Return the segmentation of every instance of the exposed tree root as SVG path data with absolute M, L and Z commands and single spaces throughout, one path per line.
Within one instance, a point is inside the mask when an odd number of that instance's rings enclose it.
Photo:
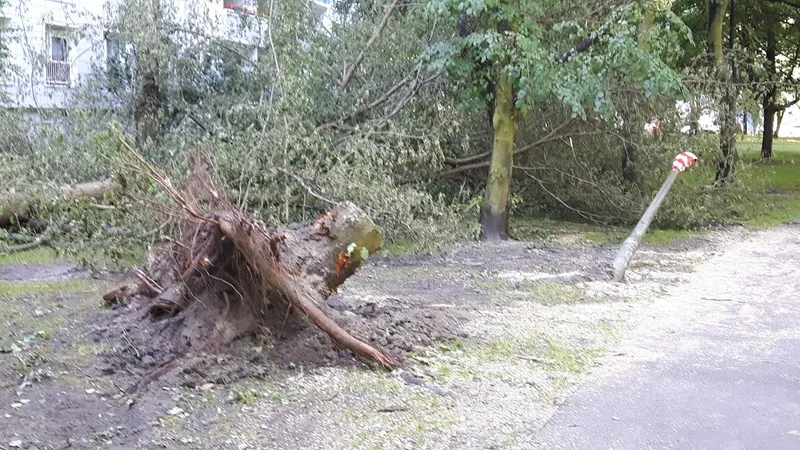
M 380 249 L 382 242 L 378 228 L 361 210 L 351 203 L 340 204 L 309 226 L 294 225 L 283 229 L 269 229 L 234 206 L 214 181 L 210 159 L 199 153 L 191 159 L 195 174 L 187 188 L 178 192 L 160 172 L 124 143 L 138 161 L 138 168 L 160 184 L 178 206 L 172 214 L 181 218 L 170 244 L 153 254 L 147 272 L 137 272 L 140 284 L 122 286 L 105 293 L 106 302 L 117 302 L 136 295 L 150 319 L 164 322 L 168 334 L 184 342 L 185 354 L 194 354 L 226 345 L 241 336 L 279 327 L 286 321 L 288 308 L 301 311 L 336 343 L 350 350 L 358 357 L 390 369 L 398 365 L 395 360 L 378 349 L 351 335 L 325 313 L 319 305 L 362 265 L 369 255 Z M 174 368 L 175 361 L 166 361 L 135 386 L 136 391 Z

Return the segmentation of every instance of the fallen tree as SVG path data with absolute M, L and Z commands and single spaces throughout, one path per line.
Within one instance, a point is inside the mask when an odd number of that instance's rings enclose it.
M 6 228 L 14 222 L 19 222 L 29 219 L 32 205 L 38 202 L 72 201 L 86 198 L 98 200 L 102 200 L 108 195 L 122 191 L 124 184 L 114 178 L 101 181 L 62 186 L 53 192 L 47 191 L 36 193 L 14 193 L 0 194 L 0 228 Z
M 324 300 L 357 271 L 370 255 L 382 247 L 382 238 L 379 229 L 362 210 L 348 202 L 339 204 L 310 225 L 293 225 L 282 228 L 269 228 L 233 205 L 215 180 L 210 159 L 200 152 L 190 159 L 195 173 L 187 186 L 179 191 L 159 171 L 123 142 L 123 146 L 136 156 L 138 168 L 162 187 L 177 207 L 167 212 L 177 221 L 172 242 L 153 253 L 146 273 L 138 272 L 139 283 L 115 288 L 103 295 L 106 302 L 115 303 L 135 295 L 147 318 L 165 324 L 160 330 L 168 329 L 175 341 L 185 341 L 184 349 L 187 353 L 224 345 L 241 336 L 279 328 L 293 310 L 300 311 L 335 342 L 361 358 L 391 370 L 397 363 L 393 358 L 348 333 L 324 312 L 321 306 Z M 174 361 L 169 361 L 151 375 L 157 376 Z

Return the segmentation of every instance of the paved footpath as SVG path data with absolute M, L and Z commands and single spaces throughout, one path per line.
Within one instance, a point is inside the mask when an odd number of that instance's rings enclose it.
M 540 449 L 621 450 L 669 449 L 772 450 L 800 450 L 800 225 L 787 226 L 753 234 L 741 241 L 723 244 L 718 255 L 710 258 L 693 273 L 688 284 L 678 286 L 656 302 L 623 336 L 619 345 L 601 360 L 602 364 L 566 402 L 537 434 Z

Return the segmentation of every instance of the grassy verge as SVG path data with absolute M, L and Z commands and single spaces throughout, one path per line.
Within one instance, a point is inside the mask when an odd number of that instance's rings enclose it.
M 774 142 L 773 159 L 767 162 L 762 161 L 760 155 L 761 140 L 749 135 L 737 143 L 740 157 L 737 169 L 737 180 L 734 186 L 723 188 L 710 188 L 713 177 L 713 163 L 707 162 L 704 168 L 682 174 L 667 202 L 685 194 L 706 197 L 697 202 L 697 208 L 717 221 L 725 223 L 739 223 L 754 229 L 777 226 L 800 218 L 800 139 L 781 139 Z M 512 235 L 517 239 L 527 241 L 549 241 L 590 242 L 605 245 L 616 245 L 623 241 L 630 231 L 629 227 L 606 227 L 599 225 L 569 222 L 543 217 L 515 217 L 512 221 Z M 700 235 L 704 230 L 666 229 L 651 228 L 642 241 L 654 244 L 665 244 L 675 240 Z
M 773 158 L 768 162 L 763 162 L 760 157 L 760 140 L 748 138 L 738 143 L 741 157 L 738 189 L 740 197 L 737 213 L 742 217 L 742 223 L 755 228 L 761 228 L 779 225 L 800 217 L 800 139 L 784 139 L 775 141 L 773 149 Z
M 141 265 L 145 262 L 146 250 L 143 245 L 130 249 L 126 249 L 122 255 L 110 255 L 105 247 L 89 248 L 73 253 L 66 253 L 60 252 L 53 247 L 43 246 L 28 250 L 5 254 L 0 254 L 0 265 L 10 264 L 29 265 L 36 265 L 58 263 L 81 264 L 101 268 L 126 268 L 136 265 Z

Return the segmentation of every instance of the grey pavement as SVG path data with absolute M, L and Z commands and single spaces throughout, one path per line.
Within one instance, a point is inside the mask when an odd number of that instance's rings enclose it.
M 788 226 L 752 234 L 742 241 L 734 239 L 722 246 L 721 253 L 704 262 L 685 284 L 674 286 L 668 294 L 657 300 L 623 335 L 618 345 L 585 380 L 585 384 L 566 399 L 565 403 L 536 435 L 541 449 L 620 450 L 669 449 L 779 450 L 800 449 L 800 272 L 800 226 Z

